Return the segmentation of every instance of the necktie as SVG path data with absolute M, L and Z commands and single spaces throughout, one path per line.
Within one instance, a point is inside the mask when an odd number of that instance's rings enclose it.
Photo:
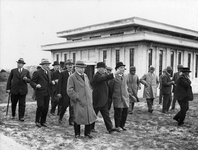
M 83 80 L 84 82 L 84 75 L 80 75 Z

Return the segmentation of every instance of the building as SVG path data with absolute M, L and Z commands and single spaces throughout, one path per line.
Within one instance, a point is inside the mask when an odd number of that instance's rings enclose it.
M 88 65 L 88 76 L 91 77 L 95 70 L 94 64 L 100 61 L 104 61 L 106 65 L 115 68 L 116 62 L 122 61 L 126 66 L 126 72 L 129 73 L 129 67 L 133 65 L 137 67 L 137 74 L 141 77 L 144 73 L 148 72 L 148 68 L 152 65 L 156 68 L 156 74 L 159 75 L 163 72 L 161 71 L 168 66 L 172 66 L 175 73 L 177 70 L 177 65 L 180 64 L 190 67 L 191 71 L 190 77 L 192 82 L 193 91 L 198 94 L 198 31 L 196 31 L 162 23 L 135 17 L 125 19 L 99 24 L 58 32 L 57 35 L 60 38 L 65 38 L 66 41 L 62 43 L 43 45 L 41 50 L 47 51 L 51 51 L 53 61 L 64 61 L 69 58 L 74 60 L 84 60 Z M 142 95 L 142 91 L 138 94 Z

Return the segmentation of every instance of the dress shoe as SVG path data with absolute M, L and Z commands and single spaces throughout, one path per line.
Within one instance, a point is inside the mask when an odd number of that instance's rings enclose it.
M 58 120 L 59 124 L 62 124 L 62 119 L 60 119 Z
M 19 121 L 23 122 L 25 119 L 23 118 L 19 118 Z
M 153 112 L 153 109 L 149 110 L 147 111 L 151 113 Z
M 73 122 L 69 122 L 69 125 L 74 126 L 74 123 Z
M 109 134 L 113 133 L 114 132 L 118 130 L 116 128 L 112 128 L 109 130 Z
M 85 137 L 88 137 L 90 139 L 94 138 L 92 135 L 88 134 L 86 134 Z
M 11 116 L 11 119 L 14 120 L 15 118 L 15 116 Z
M 177 120 L 175 121 L 179 122 L 179 119 L 174 117 L 173 120 Z
M 41 126 L 42 125 L 38 122 L 36 122 L 36 126 L 40 128 Z
M 121 127 L 123 131 L 126 131 L 127 129 L 125 127 Z
M 94 133 L 98 133 L 98 131 L 94 129 L 91 129 L 91 132 Z
M 46 123 L 42 123 L 41 126 L 46 127 L 48 127 Z
M 185 122 L 178 122 L 178 126 L 182 126 L 184 123 Z
M 76 139 L 80 138 L 80 135 L 75 135 L 75 138 L 78 138 Z
M 128 114 L 132 114 L 134 113 L 130 111 L 129 113 L 128 111 Z

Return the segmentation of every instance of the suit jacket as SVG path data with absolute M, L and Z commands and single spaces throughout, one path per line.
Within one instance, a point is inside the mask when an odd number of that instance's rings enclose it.
M 162 89 L 162 94 L 171 94 L 172 83 L 171 82 L 170 76 L 168 74 L 164 74 L 161 79 L 162 79 L 162 87 L 161 91 Z
M 59 81 L 59 77 L 61 73 L 60 73 L 58 69 L 57 71 L 51 72 L 51 80 L 54 81 L 52 80 L 57 80 L 58 79 Z M 58 88 L 58 83 L 55 82 L 55 85 L 52 84 L 52 93 L 57 92 Z
M 67 92 L 71 99 L 71 105 L 73 106 L 74 110 L 74 116 L 75 114 L 74 121 L 78 124 L 85 124 L 85 125 L 93 123 L 96 119 L 96 115 L 93 108 L 92 101 L 92 91 L 89 80 L 86 74 L 84 74 L 84 81 L 77 72 L 75 72 L 69 77 L 67 85 Z
M 187 90 L 188 92 L 188 88 L 190 88 L 191 82 L 189 79 L 182 74 L 181 77 L 180 75 L 176 82 L 176 90 L 175 88 L 176 96 L 178 101 L 188 101 L 188 99 L 186 98 L 188 95 Z
M 69 74 L 67 70 L 66 70 L 62 72 L 61 72 L 59 77 L 58 86 L 58 94 L 61 94 L 63 98 L 65 95 L 67 99 L 70 99 L 67 93 L 67 84 L 69 76 Z
M 175 72 L 177 73 L 174 73 L 172 80 L 173 82 L 174 80 L 175 84 L 180 75 L 180 72 Z M 175 91 L 176 85 L 174 85 L 173 88 L 173 94 Z
M 30 72 L 26 69 L 23 68 L 22 72 L 20 73 L 19 74 L 18 68 L 14 68 L 16 69 L 12 69 L 8 79 L 7 84 L 6 90 L 11 90 L 11 94 L 15 94 L 15 95 L 19 93 L 22 95 L 26 95 L 28 92 L 27 83 L 31 82 L 30 81 Z M 28 78 L 27 81 L 26 81 L 22 79 L 26 76 Z
M 45 71 L 42 69 L 39 70 L 34 72 L 30 84 L 35 91 L 36 98 L 38 96 L 44 96 L 51 95 L 51 73 L 49 70 L 46 75 Z M 41 85 L 41 88 L 36 88 L 36 85 L 39 84 Z
M 95 108 L 99 107 L 103 107 L 108 101 L 109 93 L 109 89 L 107 81 L 113 79 L 113 74 L 108 75 L 106 74 L 100 74 L 98 71 L 93 77 L 92 83 L 93 91 L 93 107 Z

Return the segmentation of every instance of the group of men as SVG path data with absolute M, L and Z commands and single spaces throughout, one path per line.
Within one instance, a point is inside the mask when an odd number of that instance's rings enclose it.
M 108 132 L 111 133 L 115 131 L 118 132 L 127 130 L 125 126 L 128 114 L 133 114 L 134 103 L 139 101 L 138 94 L 138 90 L 141 89 L 140 83 L 144 85 L 144 92 L 143 97 L 146 98 L 148 108 L 148 112 L 153 113 L 153 102 L 156 96 L 158 86 L 159 82 L 158 77 L 154 74 L 155 68 L 150 66 L 148 73 L 144 74 L 140 80 L 136 73 L 136 68 L 133 66 L 130 67 L 130 73 L 125 75 L 125 66 L 122 62 L 118 62 L 115 68 L 115 72 L 112 73 L 112 68 L 108 67 L 102 62 L 98 62 L 96 66 L 97 70 L 92 79 L 91 82 L 85 72 L 86 64 L 82 61 L 76 61 L 75 66 L 71 60 L 69 60 L 63 64 L 56 61 L 53 64 L 54 68 L 50 71 L 49 66 L 51 63 L 46 59 L 41 59 L 40 68 L 35 71 L 31 78 L 28 70 L 23 68 L 24 61 L 21 57 L 17 62 L 17 68 L 12 70 L 11 71 L 7 84 L 7 92 L 11 94 L 12 108 L 12 119 L 15 119 L 15 114 L 17 102 L 19 101 L 19 120 L 24 122 L 25 106 L 25 98 L 27 94 L 27 83 L 30 83 L 35 92 L 35 98 L 37 102 L 36 117 L 35 122 L 37 127 L 47 127 L 46 120 L 49 107 L 50 96 L 51 98 L 51 108 L 50 112 L 53 116 L 58 105 L 57 115 L 59 116 L 58 122 L 61 123 L 67 108 L 69 107 L 69 124 L 74 126 L 75 138 L 80 137 L 80 125 L 85 125 L 84 135 L 89 138 L 93 138 L 90 132 L 97 132 L 95 125 L 98 113 L 100 112 L 104 120 L 105 125 Z M 171 99 L 171 86 L 175 85 L 175 81 L 171 81 L 170 77 L 172 69 L 171 67 L 167 67 L 163 72 L 163 74 L 160 78 L 161 90 L 163 97 L 163 105 L 162 112 L 165 113 L 169 110 Z M 109 113 L 113 102 L 115 127 L 114 129 Z M 176 76 L 181 74 L 174 74 L 173 80 L 176 80 Z M 174 99 L 176 102 L 176 97 Z

